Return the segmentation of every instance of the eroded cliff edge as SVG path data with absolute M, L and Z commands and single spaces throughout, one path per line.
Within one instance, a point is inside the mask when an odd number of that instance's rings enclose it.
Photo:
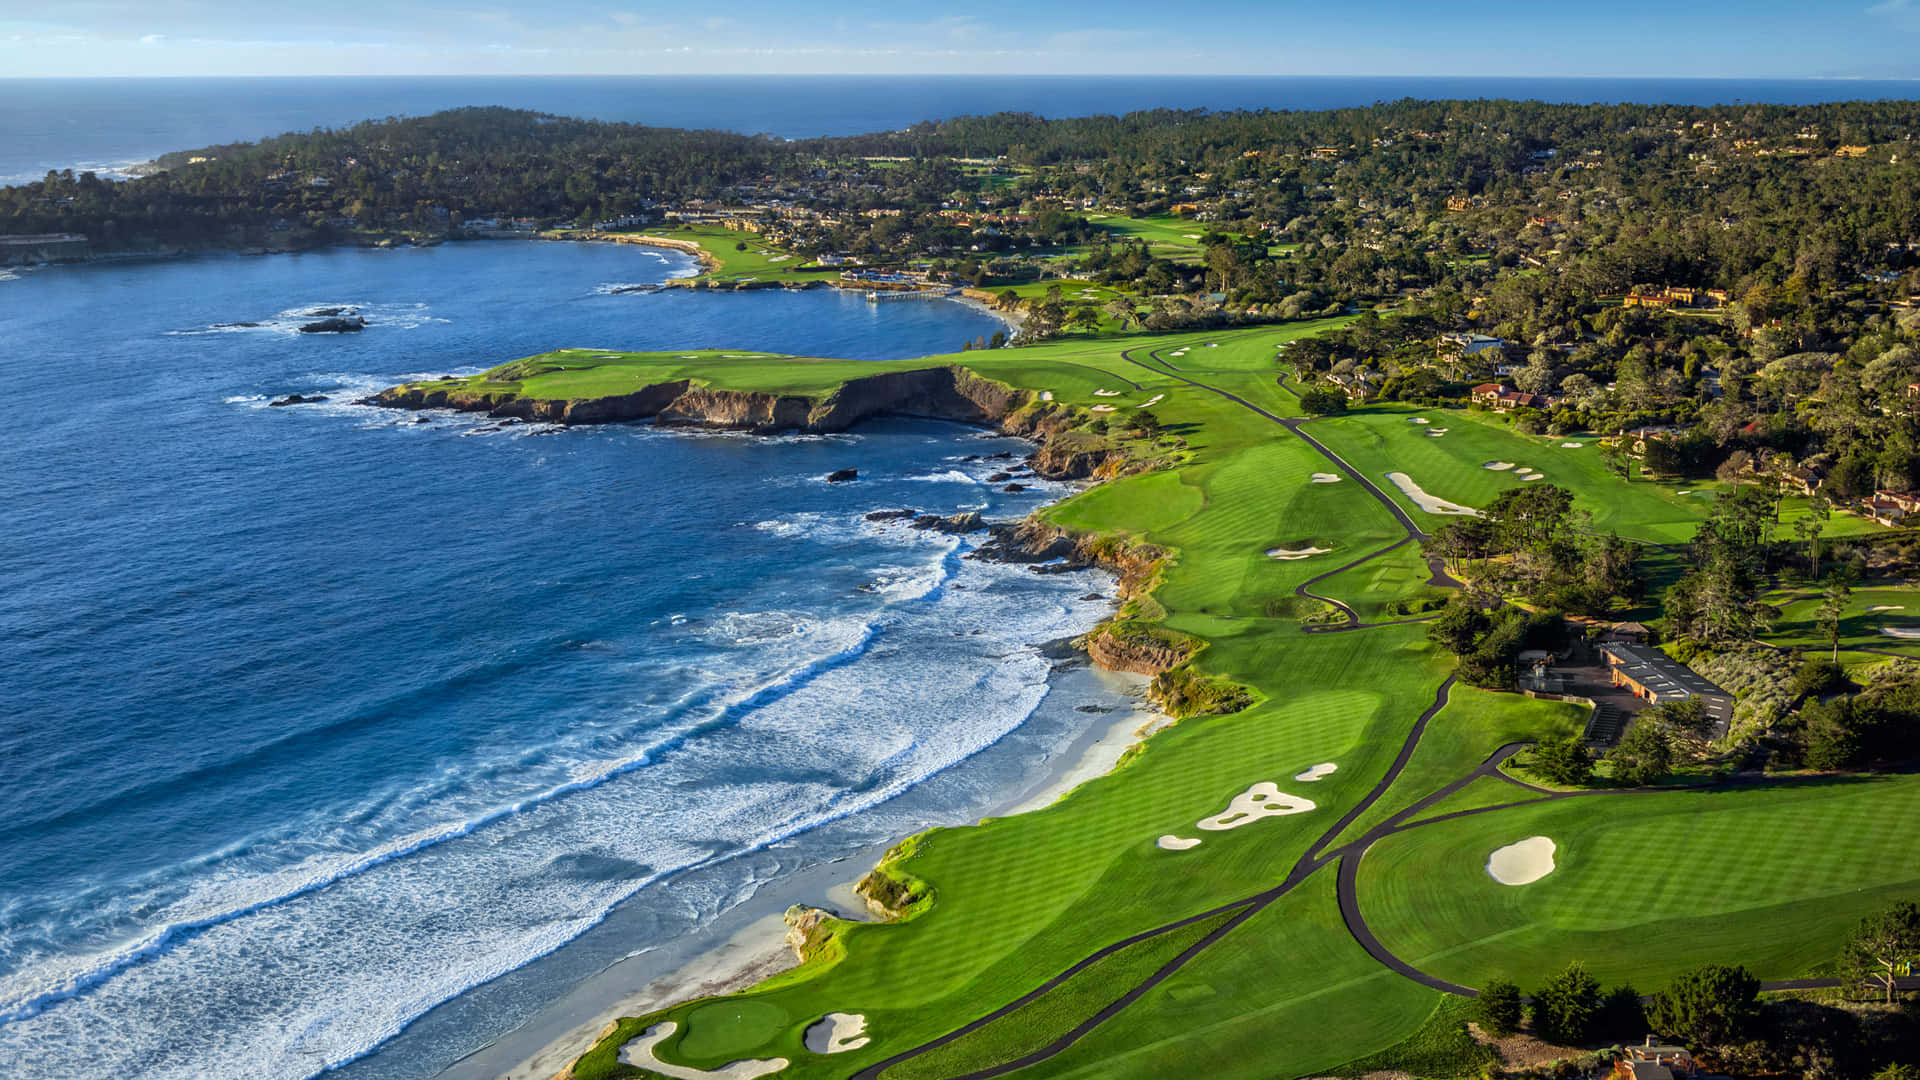
M 922 417 L 990 426 L 1040 443 L 1032 462 L 1036 473 L 1054 480 L 1117 476 L 1136 467 L 1125 451 L 1078 428 L 1085 418 L 1071 409 L 983 377 L 956 365 L 888 372 L 850 379 L 823 396 L 717 389 L 684 378 L 647 385 L 629 393 L 602 397 L 561 399 L 534 397 L 514 388 L 490 389 L 480 386 L 412 384 L 391 388 L 364 400 L 367 404 L 402 409 L 442 408 L 485 413 L 490 417 L 571 424 L 616 423 L 651 420 L 658 424 L 739 430 L 766 434 L 782 432 L 823 433 L 843 431 L 871 417 L 883 415 Z

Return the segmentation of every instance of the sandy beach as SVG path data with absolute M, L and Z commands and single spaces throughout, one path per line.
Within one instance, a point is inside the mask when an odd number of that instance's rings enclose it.
M 767 883 L 746 900 L 695 931 L 642 950 L 588 978 L 530 1020 L 442 1071 L 437 1080 L 550 1080 L 592 1045 L 610 1022 L 621 1017 L 641 1015 L 685 1000 L 740 991 L 797 964 L 785 941 L 784 910 L 797 903 L 829 909 L 847 918 L 864 919 L 869 915 L 852 887 L 883 855 L 892 842 L 875 845 Z M 1128 749 L 1173 721 L 1144 702 L 1146 677 L 1100 670 L 1082 662 L 1064 665 L 1051 677 L 1049 695 L 1040 709 L 1086 717 L 1074 740 L 993 795 L 981 813 L 936 824 L 961 826 L 985 817 L 1008 816 L 1044 808 L 1083 783 L 1110 772 Z M 1081 714 L 1080 707 L 1112 711 Z

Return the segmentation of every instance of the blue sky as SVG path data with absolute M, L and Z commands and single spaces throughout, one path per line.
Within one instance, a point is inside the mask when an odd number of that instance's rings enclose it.
M 1440 3 L 1424 0 L 1137 2 L 1130 0 L 942 3 L 771 3 L 760 0 L 669 4 L 597 0 L 393 2 L 322 0 L 292 5 L 250 0 L 0 0 L 0 76 L 116 75 L 873 73 L 1038 74 L 1331 74 L 1920 78 L 1920 0 L 1646 2 L 1635 0 L 1565 6 L 1542 2 Z

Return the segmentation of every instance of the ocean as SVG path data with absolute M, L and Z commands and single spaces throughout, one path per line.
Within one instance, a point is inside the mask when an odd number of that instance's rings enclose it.
M 951 424 L 885 420 L 836 436 L 759 438 L 628 425 L 568 430 L 358 407 L 351 400 L 410 376 L 469 371 L 558 346 L 773 350 L 878 360 L 953 350 L 999 324 L 962 304 L 874 305 L 840 292 L 618 294 L 610 288 L 688 272 L 685 256 L 623 246 L 500 241 L 417 249 L 109 263 L 3 274 L 0 309 L 12 417 L 0 450 L 0 715 L 0 1074 L 23 1077 L 298 1078 L 361 1058 L 353 1076 L 429 1076 L 611 962 L 692 931 L 780 876 L 887 842 L 932 821 L 966 820 L 1063 749 L 1090 720 L 1049 695 L 1053 661 L 1035 646 L 1088 629 L 1110 609 L 1111 580 L 1090 572 L 1051 576 L 963 559 L 971 540 L 864 521 L 867 511 L 901 506 L 1014 520 L 1069 489 L 1046 481 L 1013 495 L 983 480 L 1026 444 Z M 353 304 L 373 322 L 357 335 L 300 335 L 300 311 Z M 289 393 L 329 395 L 326 404 L 274 408 L 268 400 Z M 824 474 L 851 465 L 859 480 L 828 485 Z M 444 1003 L 413 1038 L 389 1039 Z
M 1920 82 L 1876 80 L 1350 76 L 1193 77 L 741 76 L 0 79 L 0 185 L 40 179 L 49 169 L 91 169 L 110 175 L 166 152 L 468 105 L 510 106 L 578 117 L 684 128 L 711 128 L 795 138 L 895 130 L 932 118 L 1022 110 L 1051 117 L 1122 113 L 1155 107 L 1321 109 L 1361 106 L 1411 97 L 1434 99 L 1513 98 L 1566 103 L 1793 104 L 1920 97 Z

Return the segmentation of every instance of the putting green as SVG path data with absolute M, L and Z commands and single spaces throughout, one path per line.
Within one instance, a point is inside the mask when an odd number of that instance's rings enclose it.
M 1703 963 L 1744 964 L 1765 980 L 1805 976 L 1833 958 L 1851 925 L 1891 897 L 1920 891 L 1920 869 L 1911 860 L 1910 816 L 1920 811 L 1920 778 L 1822 780 L 1745 789 L 1597 795 L 1527 805 L 1410 829 L 1380 842 L 1365 857 L 1358 879 L 1361 908 L 1369 925 L 1389 950 L 1428 973 L 1474 987 L 1498 976 L 1526 983 L 1581 959 L 1601 980 L 1652 987 Z M 1503 886 L 1487 875 L 1485 862 L 1496 848 L 1533 836 L 1548 836 L 1556 845 L 1556 870 L 1529 886 Z

